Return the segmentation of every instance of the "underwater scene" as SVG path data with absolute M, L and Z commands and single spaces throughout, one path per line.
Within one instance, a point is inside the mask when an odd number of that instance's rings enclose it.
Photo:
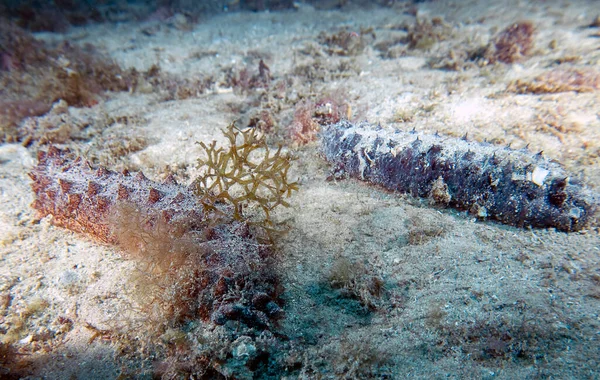
M 598 1 L 556 0 L 298 0 L 0 0 L 0 379 L 600 379 L 600 9 Z

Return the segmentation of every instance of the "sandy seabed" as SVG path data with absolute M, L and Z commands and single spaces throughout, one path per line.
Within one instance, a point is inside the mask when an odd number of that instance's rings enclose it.
M 154 65 L 175 78 L 213 78 L 211 87 L 182 99 L 139 89 L 129 92 L 107 94 L 96 106 L 63 111 L 62 118 L 99 129 L 85 140 L 62 144 L 109 167 L 140 169 L 151 179 L 160 180 L 172 172 L 181 183 L 189 183 L 199 172 L 195 162 L 202 152 L 196 141 L 225 142 L 221 130 L 236 119 L 241 127 L 266 114 L 273 120 L 272 143 L 282 142 L 296 157 L 291 174 L 302 186 L 273 217 L 287 224 L 288 232 L 276 240 L 277 267 L 284 287 L 285 315 L 273 332 L 260 334 L 240 327 L 196 323 L 194 327 L 154 335 L 138 295 L 135 262 L 122 257 L 118 249 L 53 226 L 49 217 L 39 220 L 30 205 L 33 200 L 28 172 L 36 162 L 36 150 L 17 144 L 0 145 L 0 337 L 17 353 L 0 377 L 18 372 L 25 378 L 66 379 L 150 378 L 167 373 L 187 379 L 196 367 L 227 378 L 598 378 L 600 374 L 600 238 L 597 225 L 576 233 L 516 228 L 478 219 L 469 213 L 432 207 L 427 201 L 390 193 L 355 180 L 330 178 L 330 167 L 319 153 L 319 140 L 303 145 L 288 136 L 299 106 L 307 101 L 344 105 L 345 116 L 393 128 L 412 129 L 496 143 L 537 152 L 559 162 L 592 190 L 600 189 L 600 81 L 584 90 L 545 93 L 513 91 L 517 79 L 526 84 L 555 69 L 600 75 L 600 30 L 590 26 L 599 11 L 592 1 L 424 1 L 413 8 L 421 20 L 444 20 L 412 48 L 406 39 L 416 18 L 407 7 L 318 11 L 304 5 L 294 12 L 221 14 L 192 23 L 151 21 L 75 28 L 64 34 L 38 34 L 38 39 L 94 45 L 122 67 L 146 71 Z M 499 31 L 520 20 L 530 20 L 535 27 L 533 50 L 515 63 L 481 63 L 465 54 L 487 44 Z M 262 59 L 271 74 L 268 88 L 232 87 L 228 76 L 246 70 L 255 76 Z M 104 149 L 111 138 L 141 145 L 116 157 Z M 360 40 L 358 44 L 338 43 L 341 30 Z M 372 291 L 373 284 L 381 284 L 381 291 Z

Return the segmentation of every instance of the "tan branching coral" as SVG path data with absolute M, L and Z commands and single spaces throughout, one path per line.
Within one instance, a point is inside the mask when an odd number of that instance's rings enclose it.
M 249 223 L 264 229 L 268 234 L 274 230 L 274 225 L 270 216 L 272 210 L 278 206 L 290 206 L 285 199 L 294 191 L 298 190 L 298 182 L 289 182 L 288 173 L 293 157 L 288 153 L 282 152 L 281 146 L 274 152 L 270 150 L 262 134 L 254 129 L 240 130 L 231 123 L 223 133 L 230 143 L 227 148 L 217 147 L 215 140 L 209 146 L 203 142 L 198 142 L 206 154 L 206 158 L 200 158 L 197 164 L 206 171 L 193 182 L 193 190 L 198 197 L 205 210 L 217 210 L 215 205 L 222 202 L 230 204 L 234 207 L 234 218 L 238 220 L 247 220 L 242 211 L 245 206 L 252 206 L 258 208 L 258 214 Z

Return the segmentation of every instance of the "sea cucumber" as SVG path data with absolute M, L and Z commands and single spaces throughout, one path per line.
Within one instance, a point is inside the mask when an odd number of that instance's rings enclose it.
M 269 247 L 257 241 L 245 223 L 232 218 L 233 208 L 220 203 L 209 211 L 203 209 L 191 191 L 180 185 L 171 177 L 162 183 L 151 181 L 140 172 L 134 173 L 127 172 L 119 173 L 100 167 L 96 169 L 85 160 L 52 146 L 46 151 L 38 152 L 38 163 L 29 174 L 36 198 L 32 205 L 41 217 L 52 215 L 52 223 L 79 233 L 85 233 L 105 243 L 117 245 L 143 261 L 147 262 L 167 280 L 156 287 L 164 290 L 164 302 L 173 303 L 166 308 L 178 320 L 196 316 L 220 324 L 235 319 L 253 327 L 265 328 L 281 314 L 279 304 L 280 287 L 271 267 Z
M 109 218 L 112 207 L 117 201 L 128 201 L 143 209 L 149 209 L 163 213 L 167 219 L 186 217 L 184 218 L 201 222 L 203 218 L 201 210 L 191 193 L 171 180 L 160 183 L 156 183 L 146 178 L 142 172 L 130 173 L 126 171 L 119 173 L 100 167 L 95 169 L 86 161 L 69 153 L 52 146 L 46 151 L 38 152 L 38 164 L 29 175 L 33 181 L 32 188 L 37 197 L 31 206 L 38 211 L 40 216 L 52 215 L 53 224 L 81 233 L 87 234 L 105 243 L 117 244 L 117 237 L 112 233 Z
M 455 138 L 413 131 L 406 132 L 363 123 L 355 125 L 346 121 L 324 127 L 321 139 L 323 155 L 332 163 L 336 172 L 379 185 L 386 189 L 429 199 L 438 204 L 472 212 L 482 219 L 488 218 L 516 227 L 556 228 L 563 231 L 579 231 L 591 223 L 598 206 L 598 196 L 571 178 L 567 172 L 557 163 L 547 159 L 542 153 L 533 154 L 525 149 L 519 150 Z

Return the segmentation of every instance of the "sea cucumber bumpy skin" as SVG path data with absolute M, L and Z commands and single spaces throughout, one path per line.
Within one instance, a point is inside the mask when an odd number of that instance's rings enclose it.
M 439 204 L 469 211 L 483 219 L 491 219 L 507 224 L 520 227 L 556 228 L 563 231 L 579 231 L 593 220 L 598 203 L 598 196 L 571 179 L 569 175 L 558 163 L 550 161 L 540 154 L 461 139 L 419 132 L 407 132 L 371 125 L 367 123 L 353 124 L 346 120 L 323 128 L 321 139 L 323 155 L 334 165 L 334 172 L 353 177 L 381 186 L 386 189 L 430 199 Z
M 51 147 L 46 151 L 39 151 L 38 164 L 31 170 L 32 188 L 36 197 L 32 205 L 41 217 L 52 215 L 52 223 L 93 237 L 104 243 L 115 244 L 133 256 L 150 265 L 157 273 L 158 289 L 164 289 L 162 300 L 169 318 L 175 320 L 198 318 L 220 324 L 233 320 L 242 322 L 249 326 L 264 329 L 282 314 L 279 305 L 281 287 L 272 267 L 269 247 L 258 242 L 244 221 L 234 220 L 232 207 L 220 203 L 208 211 L 204 210 L 193 193 L 170 178 L 162 183 L 151 181 L 141 173 L 118 173 L 102 168 L 95 168 L 86 161 L 65 150 Z

